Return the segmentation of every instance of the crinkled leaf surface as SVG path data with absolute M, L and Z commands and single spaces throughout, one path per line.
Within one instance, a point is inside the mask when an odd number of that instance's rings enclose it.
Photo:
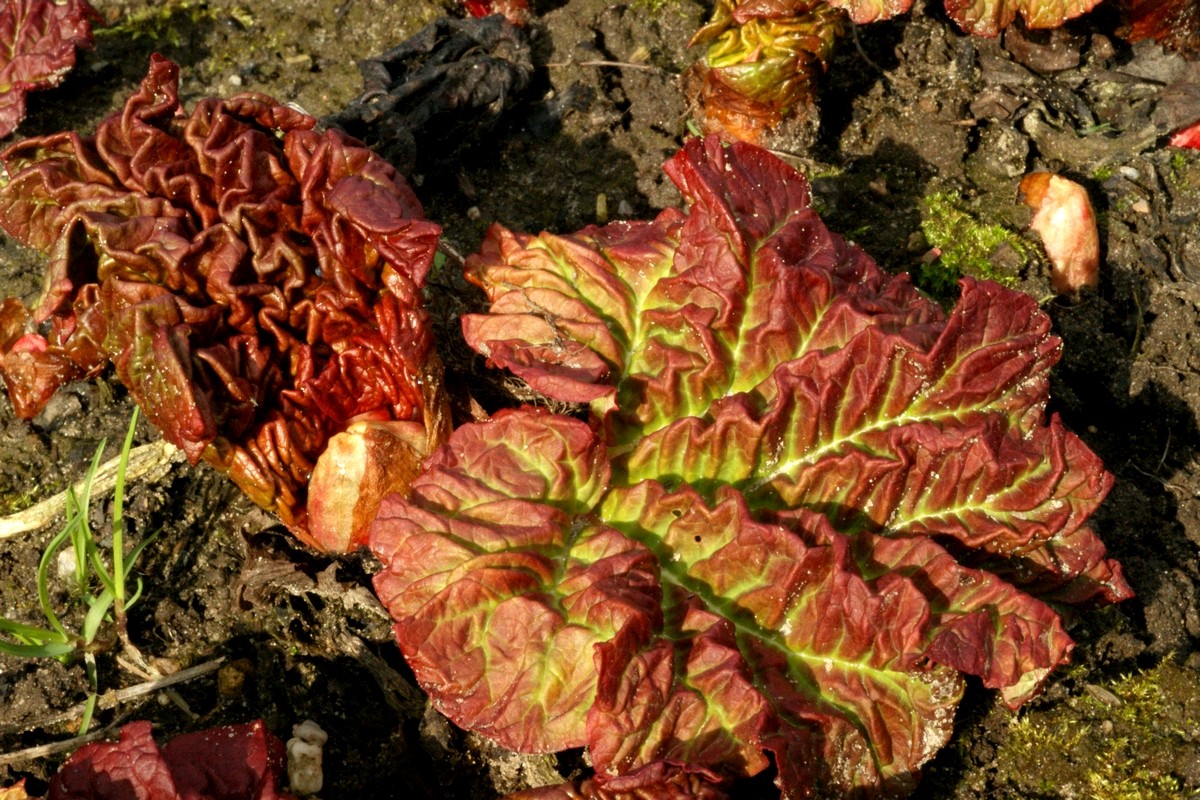
M 598 780 L 590 778 L 579 781 L 524 790 L 508 795 L 506 800 L 724 800 L 728 795 L 719 787 L 696 773 L 690 772 L 680 766 L 658 762 L 634 773 L 614 778 Z
M 75 65 L 77 47 L 90 47 L 92 43 L 92 23 L 100 20 L 100 16 L 86 0 L 5 0 L 0 6 L 0 139 L 11 134 L 25 117 L 25 95 L 31 90 L 57 86 Z
M 90 138 L 65 133 L 19 143 L 0 155 L 10 179 L 0 190 L 0 223 L 9 235 L 50 255 L 44 290 L 32 312 L 13 299 L 0 306 L 0 369 L 18 415 L 33 417 L 61 384 L 111 365 L 152 422 L 194 462 L 203 459 L 227 472 L 257 504 L 277 512 L 297 535 L 326 549 L 341 550 L 357 544 L 366 531 L 311 527 L 306 508 L 308 481 L 330 438 L 361 420 L 399 426 L 392 438 L 415 444 L 401 458 L 417 460 L 445 435 L 440 374 L 420 293 L 440 229 L 421 218 L 421 207 L 401 175 L 376 155 L 336 132 L 316 133 L 313 118 L 257 94 L 201 101 L 189 114 L 178 103 L 176 65 L 156 56 L 139 91 Z M 317 519 L 362 518 L 352 508 L 400 485 L 355 490 L 347 501 L 321 500 L 342 510 Z
M 947 13 L 964 31 L 976 35 L 993 37 L 1020 16 L 1028 28 L 1054 28 L 1090 10 L 1101 0 L 944 0 Z M 847 10 L 853 22 L 861 24 L 889 18 L 909 10 L 913 0 L 828 0 L 830 5 Z
M 418 678 L 449 717 L 517 749 L 548 750 L 587 744 L 598 771 L 593 791 L 642 790 L 638 777 L 672 764 L 712 781 L 759 772 L 773 753 L 785 795 L 901 796 L 949 735 L 964 673 L 978 676 L 1015 707 L 1033 695 L 1073 647 L 1056 612 L 1040 599 L 1117 601 L 1131 592 L 1086 521 L 1112 483 L 1096 456 L 1046 412 L 1048 371 L 1060 355 L 1047 318 L 1028 296 L 966 279 L 958 305 L 947 314 L 827 229 L 810 206 L 807 181 L 764 150 L 692 140 L 665 168 L 690 205 L 649 222 L 621 222 L 564 236 L 518 234 L 495 226 L 466 269 L 492 300 L 491 313 L 463 318 L 468 343 L 551 398 L 588 404 L 588 422 L 534 410 L 509 411 L 458 430 L 415 482 L 410 500 L 386 500 L 371 542 L 385 567 L 375 581 Z
M 282 779 L 285 760 L 283 743 L 266 730 L 262 722 L 215 728 L 179 736 L 160 749 L 152 737 L 150 722 L 133 722 L 121 728 L 120 741 L 89 744 L 74 753 L 50 782 L 49 800 L 94 800 L 99 797 L 115 800 L 287 800 L 293 796 L 277 788 Z

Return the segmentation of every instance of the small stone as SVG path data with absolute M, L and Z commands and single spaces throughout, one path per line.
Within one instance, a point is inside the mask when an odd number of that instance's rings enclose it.
M 59 580 L 66 581 L 73 579 L 76 564 L 75 557 L 75 548 L 69 544 L 57 554 L 55 566 L 55 573 Z
M 243 694 L 248 676 L 252 673 L 253 669 L 251 662 L 246 659 L 239 659 L 219 667 L 217 675 L 217 691 L 220 696 L 227 699 L 236 699 Z
M 1116 50 L 1110 38 L 1100 33 L 1096 33 L 1092 35 L 1089 48 L 1089 55 L 1097 61 L 1106 62 L 1111 59 L 1116 55 Z
M 323 785 L 323 747 L 328 739 L 328 734 L 316 723 L 311 720 L 306 721 L 293 727 L 293 737 L 286 743 L 288 776 L 291 790 L 298 795 L 308 795 L 315 794 L 321 790 Z
M 1110 690 L 1095 684 L 1088 683 L 1084 687 L 1085 692 L 1091 697 L 1099 702 L 1109 706 L 1116 707 L 1123 705 L 1122 700 Z

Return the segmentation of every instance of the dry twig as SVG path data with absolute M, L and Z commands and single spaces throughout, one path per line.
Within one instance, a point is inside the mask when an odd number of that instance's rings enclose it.
M 223 656 L 168 675 L 118 690 L 111 690 L 99 696 L 97 703 L 97 709 L 109 709 L 143 696 L 164 690 L 170 691 L 169 687 L 197 678 L 217 670 L 225 660 Z M 67 740 L 8 753 L 0 754 L 0 765 L 40 758 L 75 749 L 83 744 L 103 737 L 109 729 L 97 731 Z M 81 703 L 68 709 L 40 719 L 0 728 L 0 733 L 12 733 L 47 728 L 77 720 L 82 717 L 87 703 Z
M 0 518 L 0 540 L 45 528 L 66 514 L 67 489 L 26 509 Z M 172 464 L 183 458 L 183 452 L 163 439 L 130 450 L 125 477 L 127 483 L 141 479 L 156 480 L 166 473 Z M 114 491 L 120 459 L 119 455 L 100 466 L 92 480 L 91 495 L 94 499 Z M 72 488 L 79 495 L 84 489 L 86 479 L 76 483 Z

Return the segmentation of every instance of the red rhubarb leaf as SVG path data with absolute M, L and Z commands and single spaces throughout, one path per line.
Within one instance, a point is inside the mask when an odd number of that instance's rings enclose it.
M 266 800 L 291 800 L 292 796 L 278 788 L 284 769 L 284 745 L 259 722 L 215 728 L 179 736 L 160 749 L 153 740 L 150 722 L 135 722 L 122 727 L 119 742 L 103 742 L 86 745 L 71 755 L 50 783 L 48 800 Z
M 101 17 L 86 0 L 5 0 L 0 5 L 0 139 L 11 134 L 26 116 L 26 94 L 30 91 L 58 86 L 75 65 L 77 48 L 92 46 L 92 23 L 101 21 Z

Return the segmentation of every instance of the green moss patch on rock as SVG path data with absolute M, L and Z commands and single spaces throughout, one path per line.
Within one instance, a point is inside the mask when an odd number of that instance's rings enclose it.
M 933 192 L 923 199 L 921 230 L 930 246 L 940 252 L 935 259 L 920 265 L 915 271 L 914 277 L 919 287 L 940 299 L 955 295 L 957 280 L 963 276 L 992 280 L 1006 286 L 1015 287 L 1031 256 L 1031 246 L 1017 234 L 1002 225 L 983 222 L 966 210 L 960 198 L 948 192 Z

